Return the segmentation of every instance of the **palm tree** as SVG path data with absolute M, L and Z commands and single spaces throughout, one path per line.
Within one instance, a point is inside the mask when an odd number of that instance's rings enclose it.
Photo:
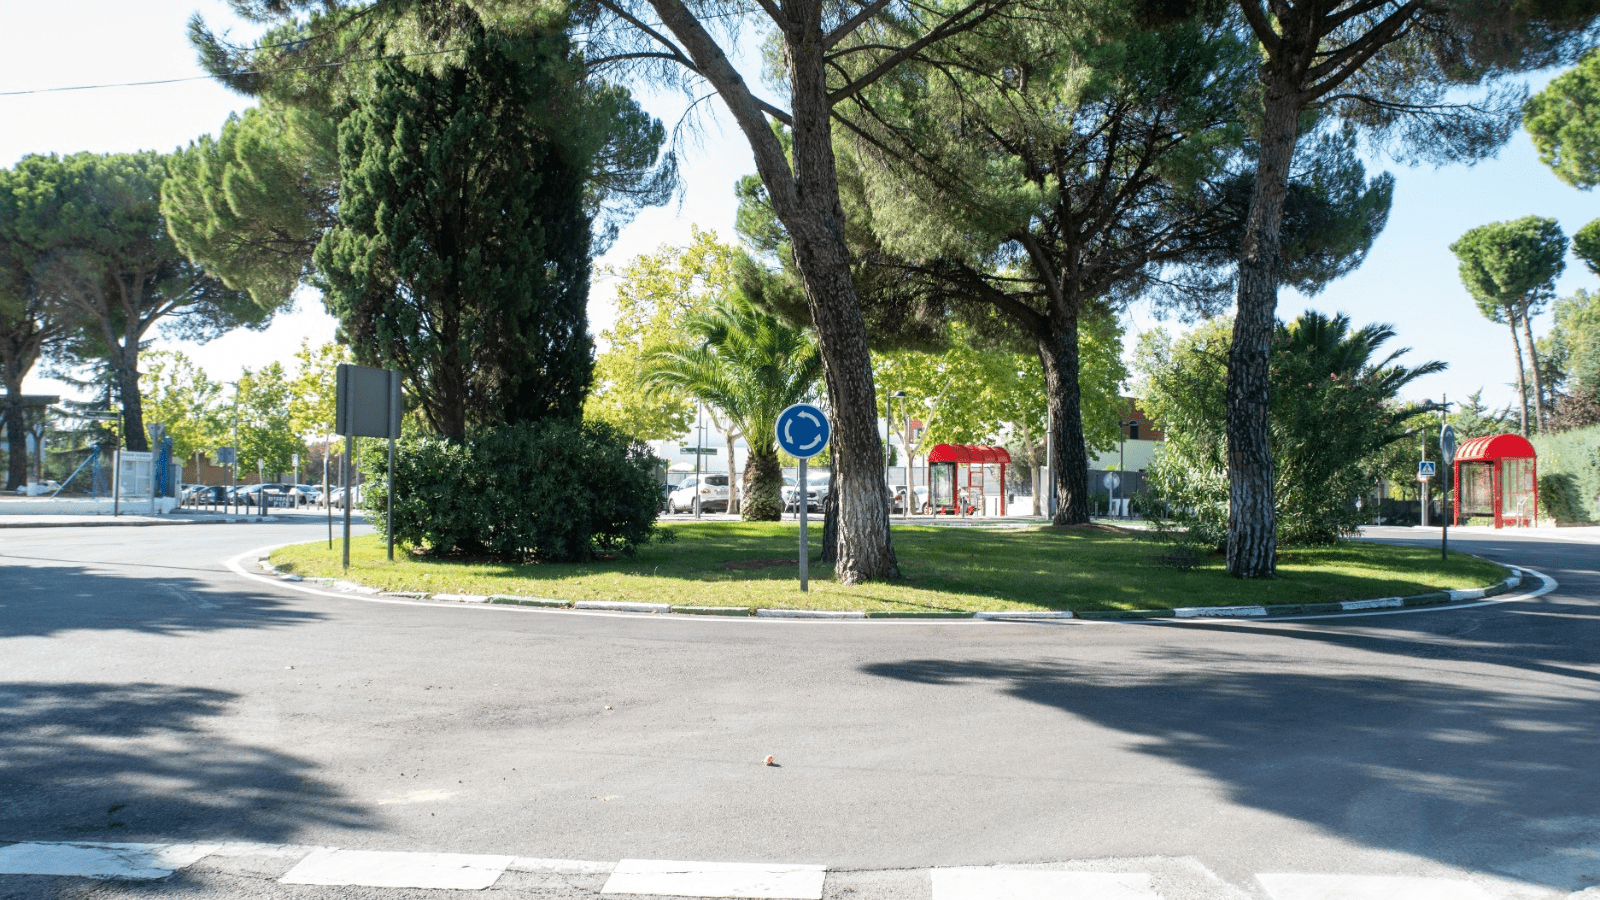
M 694 338 L 691 344 L 656 353 L 647 360 L 644 382 L 648 387 L 678 389 L 719 410 L 747 440 L 750 453 L 742 484 L 741 518 L 747 521 L 776 521 L 782 516 L 782 478 L 775 433 L 778 415 L 787 407 L 811 395 L 822 373 L 822 359 L 814 341 L 804 332 L 754 307 L 745 297 L 736 294 L 688 317 L 682 327 Z
M 1444 370 L 1445 364 L 1435 360 L 1408 367 L 1396 361 L 1410 349 L 1382 350 L 1396 333 L 1390 324 L 1371 324 L 1353 330 L 1349 316 L 1307 311 L 1293 322 L 1278 325 L 1273 356 L 1273 458 L 1278 464 L 1276 497 L 1281 543 L 1329 543 L 1358 524 L 1352 500 L 1369 486 L 1382 450 L 1407 436 L 1407 419 L 1418 413 L 1438 409 L 1431 401 L 1410 405 L 1399 400 L 1400 391 L 1419 378 Z

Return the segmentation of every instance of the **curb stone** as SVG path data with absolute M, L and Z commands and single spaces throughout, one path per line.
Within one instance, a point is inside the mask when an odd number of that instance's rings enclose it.
M 341 580 L 284 574 L 264 556 L 257 559 L 262 571 L 286 581 L 307 581 L 339 590 L 391 598 L 456 602 L 659 614 L 800 619 L 972 619 L 996 621 L 1081 619 L 1090 620 L 1126 620 L 1176 618 L 1273 618 L 1344 613 L 1373 609 L 1411 608 L 1480 600 L 1503 594 L 1519 586 L 1525 577 L 1522 569 L 1509 566 L 1510 576 L 1483 588 L 1437 591 L 1408 596 L 1308 604 L 1190 607 L 1147 610 L 1037 611 L 840 611 L 680 605 L 617 601 L 577 601 L 510 595 L 435 594 L 422 591 L 382 591 Z

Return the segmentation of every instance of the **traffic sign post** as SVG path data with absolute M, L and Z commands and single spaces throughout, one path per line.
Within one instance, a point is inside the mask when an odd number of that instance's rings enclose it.
M 826 447 L 831 434 L 831 425 L 825 413 L 815 405 L 802 403 L 787 407 L 778 417 L 775 430 L 780 449 L 798 459 L 797 503 L 799 516 L 799 567 L 800 587 L 803 592 L 808 591 L 808 514 L 807 461 L 818 454 Z
M 1451 474 L 1453 470 L 1453 463 L 1457 449 L 1457 442 L 1453 426 L 1446 424 L 1441 428 L 1440 439 L 1441 458 L 1445 471 L 1441 484 L 1441 515 L 1442 519 L 1441 560 L 1448 561 L 1448 528 L 1452 514 Z

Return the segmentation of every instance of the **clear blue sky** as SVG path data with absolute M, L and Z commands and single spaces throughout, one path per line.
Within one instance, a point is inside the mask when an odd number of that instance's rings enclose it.
M 249 102 L 200 76 L 185 36 L 185 21 L 196 9 L 220 27 L 236 26 L 238 37 L 253 37 L 253 28 L 236 23 L 220 0 L 59 0 L 49 4 L 14 4 L 0 33 L 0 93 L 174 79 L 197 79 L 169 84 L 0 96 L 0 165 L 10 166 L 24 154 L 171 150 L 220 127 L 228 114 Z M 1384 164 L 1398 176 L 1395 202 L 1388 225 L 1364 267 L 1313 299 L 1284 293 L 1279 316 L 1290 318 L 1306 307 L 1349 314 L 1358 325 L 1377 320 L 1396 325 L 1399 345 L 1415 348 L 1407 360 L 1442 359 L 1450 369 L 1417 382 L 1413 396 L 1462 398 L 1480 386 L 1493 404 L 1510 403 L 1515 372 L 1507 329 L 1480 318 L 1460 285 L 1448 244 L 1474 225 L 1533 214 L 1557 218 L 1569 235 L 1600 214 L 1596 196 L 1562 185 L 1538 160 L 1525 134 L 1518 134 L 1497 158 L 1472 167 L 1413 168 Z M 686 243 L 691 223 L 733 240 L 733 180 L 754 168 L 741 134 L 712 120 L 699 139 L 682 146 L 686 190 L 680 201 L 642 213 L 598 266 L 591 306 L 591 327 L 598 332 L 609 321 L 612 286 L 600 271 L 665 243 Z M 217 378 L 233 379 L 241 368 L 289 358 L 303 337 L 319 342 L 332 338 L 333 325 L 313 295 L 263 333 L 235 333 L 203 346 L 158 344 L 182 348 Z M 1573 258 L 1559 285 L 1561 294 L 1600 283 Z M 681 99 L 645 95 L 643 102 L 673 125 Z M 1146 311 L 1130 314 L 1130 332 L 1156 324 Z M 54 384 L 35 377 L 28 390 L 55 390 Z

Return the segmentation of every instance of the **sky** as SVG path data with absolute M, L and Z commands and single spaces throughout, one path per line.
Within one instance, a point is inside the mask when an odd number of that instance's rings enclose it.
M 185 36 L 186 22 L 197 11 L 215 28 L 249 40 L 259 29 L 236 19 L 220 0 L 58 0 L 45 4 L 11 4 L 0 37 L 0 167 L 33 153 L 171 151 L 220 128 L 229 114 L 252 103 L 204 77 Z M 1470 167 L 1414 168 L 1378 160 L 1370 168 L 1394 171 L 1397 181 L 1389 223 L 1361 268 L 1310 299 L 1285 290 L 1279 301 L 1279 318 L 1290 319 L 1307 308 L 1348 314 L 1357 326 L 1379 321 L 1394 325 L 1398 338 L 1386 349 L 1413 348 L 1401 361 L 1445 360 L 1448 370 L 1413 382 L 1408 397 L 1461 400 L 1480 387 L 1491 406 L 1511 404 L 1515 366 L 1507 327 L 1483 319 L 1461 285 L 1448 245 L 1473 226 L 1534 215 L 1556 218 L 1569 236 L 1600 213 L 1600 198 L 1561 183 L 1539 160 L 1526 134 L 1519 132 L 1497 157 Z M 596 264 L 590 306 L 591 331 L 601 332 L 613 318 L 614 279 L 605 270 L 664 245 L 686 245 L 693 225 L 733 242 L 734 180 L 755 169 L 749 150 L 737 129 L 714 116 L 703 123 L 699 136 L 679 145 L 684 188 L 677 201 L 641 213 Z M 215 379 L 234 380 L 242 369 L 290 359 L 302 340 L 331 341 L 335 326 L 314 294 L 305 294 L 265 332 L 239 331 L 202 345 L 156 339 L 155 348 L 183 350 Z M 1557 294 L 1600 288 L 1600 280 L 1571 257 Z M 678 122 L 682 98 L 641 93 L 640 102 L 672 128 Z M 1128 337 L 1160 324 L 1147 309 L 1136 307 L 1127 315 Z M 37 374 L 25 384 L 29 393 L 70 393 L 65 386 Z M 1549 315 L 1533 323 L 1536 335 L 1549 328 Z M 58 89 L 168 81 L 157 85 Z M 1535 90 L 1553 73 L 1534 77 Z

